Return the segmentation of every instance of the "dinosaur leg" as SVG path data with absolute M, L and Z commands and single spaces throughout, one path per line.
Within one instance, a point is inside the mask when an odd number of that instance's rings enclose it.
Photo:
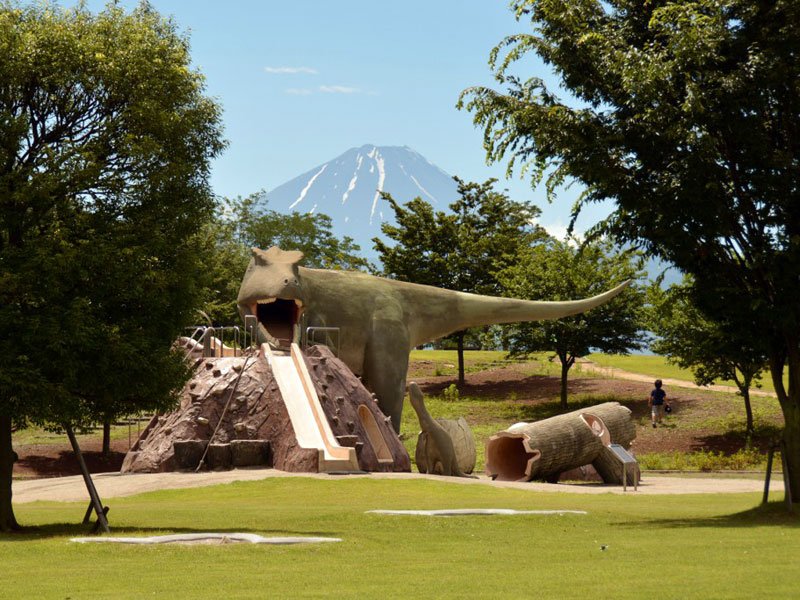
M 409 346 L 407 329 L 402 324 L 392 320 L 382 320 L 374 319 L 369 343 L 366 348 L 363 379 L 368 388 L 376 395 L 381 410 L 391 418 L 392 425 L 399 434 L 405 393 L 405 385 L 409 359 Z

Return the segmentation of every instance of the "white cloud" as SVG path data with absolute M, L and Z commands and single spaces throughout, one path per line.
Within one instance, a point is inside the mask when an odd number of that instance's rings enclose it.
M 535 220 L 533 221 L 546 230 L 549 235 L 560 241 L 566 241 L 571 245 L 576 246 L 576 239 L 571 239 L 567 240 L 567 226 L 559 218 L 555 222 L 547 223 L 538 222 Z M 573 237 L 576 238 L 578 243 L 584 239 L 584 232 L 577 230 L 573 230 Z
M 334 93 L 349 94 L 360 93 L 363 91 L 359 88 L 337 85 L 330 86 L 326 85 L 319 86 L 319 91 L 326 93 Z
M 289 88 L 285 90 L 285 93 L 292 95 L 312 95 L 312 90 L 304 88 Z
M 297 67 L 292 67 L 286 66 L 276 67 L 266 66 L 263 71 L 272 74 L 307 74 L 314 75 L 318 74 L 318 71 L 312 68 L 303 66 Z

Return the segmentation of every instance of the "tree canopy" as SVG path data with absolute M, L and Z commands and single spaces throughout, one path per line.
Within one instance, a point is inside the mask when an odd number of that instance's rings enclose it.
M 649 328 L 657 337 L 651 347 L 656 353 L 666 356 L 669 361 L 693 372 L 697 385 L 709 385 L 719 380 L 734 381 L 743 397 L 746 417 L 746 433 L 752 435 L 754 428 L 753 416 L 750 400 L 750 388 L 760 380 L 761 374 L 768 366 L 764 341 L 757 331 L 738 330 L 738 335 L 734 337 L 732 328 L 711 320 L 694 305 L 691 292 L 692 282 L 689 277 L 683 283 L 664 290 L 657 284 L 652 287 L 649 294 L 650 314 L 648 320 Z
M 511 4 L 520 20 L 530 21 L 533 33 L 510 36 L 490 56 L 501 91 L 484 88 L 467 89 L 461 100 L 484 130 L 489 160 L 528 165 L 538 177 L 547 177 L 549 192 L 566 180 L 579 180 L 585 188 L 580 204 L 607 199 L 615 201 L 615 211 L 597 228 L 639 246 L 694 276 L 693 301 L 708 316 L 731 327 L 758 331 L 767 340 L 771 374 L 786 423 L 784 435 L 793 498 L 800 499 L 800 304 L 796 300 L 800 293 L 800 150 L 795 140 L 800 139 L 800 4 L 795 1 L 715 0 L 680 1 L 516 0 Z M 537 54 L 553 71 L 572 98 L 561 98 L 537 76 L 523 80 L 511 74 L 512 65 L 529 52 Z M 783 370 L 788 364 L 789 386 L 783 384 Z
M 396 243 L 391 246 L 379 239 L 374 239 L 376 249 L 384 266 L 384 275 L 398 279 L 458 291 L 498 296 L 503 294 L 495 273 L 514 263 L 521 249 L 542 239 L 546 234 L 533 222 L 541 211 L 530 203 L 516 202 L 503 193 L 494 190 L 494 178 L 479 184 L 456 179 L 460 198 L 449 205 L 450 212 L 434 210 L 433 206 L 420 198 L 412 199 L 402 206 L 388 194 L 384 193 L 383 197 L 393 209 L 397 225 L 382 224 L 382 232 Z M 458 345 L 459 367 L 459 386 L 464 384 L 463 356 L 464 332 L 453 333 Z
M 642 269 L 642 259 L 636 252 L 621 252 L 609 241 L 590 242 L 580 248 L 571 240 L 559 241 L 551 238 L 548 243 L 529 248 L 519 256 L 517 261 L 497 275 L 508 296 L 533 300 L 564 301 L 580 299 L 599 294 L 627 280 L 637 280 L 646 276 Z M 610 302 L 575 316 L 532 323 L 520 323 L 505 327 L 505 334 L 511 356 L 522 356 L 539 351 L 553 352 L 561 363 L 561 407 L 567 409 L 567 376 L 576 359 L 585 356 L 594 350 L 617 354 L 626 354 L 633 350 L 641 349 L 644 338 L 644 291 L 634 284 Z
M 16 527 L 11 504 L 11 424 L 76 425 L 105 419 L 123 412 L 165 407 L 188 373 L 172 343 L 190 318 L 198 301 L 201 266 L 191 240 L 212 212 L 213 200 L 208 187 L 209 161 L 223 149 L 220 107 L 204 95 L 204 78 L 191 67 L 188 39 L 145 3 L 130 13 L 111 5 L 96 15 L 81 5 L 68 11 L 50 2 L 27 6 L 3 1 L 0 5 L 0 351 L 5 356 L 0 372 L 0 530 Z

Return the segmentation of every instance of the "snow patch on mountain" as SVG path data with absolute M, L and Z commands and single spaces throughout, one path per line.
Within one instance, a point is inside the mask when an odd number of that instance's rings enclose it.
M 300 203 L 305 197 L 307 193 L 316 180 L 325 170 L 328 166 L 328 164 L 324 164 L 320 170 L 309 180 L 307 184 L 302 190 L 299 197 L 288 208 L 292 209 Z M 313 212 L 313 207 L 310 212 Z
M 384 159 L 376 149 L 374 151 L 374 155 L 370 154 L 370 158 L 373 158 L 376 162 L 379 174 L 378 182 L 378 186 L 374 197 L 370 214 L 370 224 L 372 224 L 375 212 L 380 195 L 384 191 L 384 187 L 386 176 L 385 167 L 385 163 Z

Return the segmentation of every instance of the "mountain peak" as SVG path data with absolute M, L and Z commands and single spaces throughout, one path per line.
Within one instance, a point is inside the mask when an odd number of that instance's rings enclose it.
M 393 221 L 393 214 L 384 214 L 380 200 L 380 191 L 387 192 L 401 204 L 419 197 L 442 209 L 457 198 L 457 185 L 450 175 L 408 146 L 378 146 L 373 143 L 350 149 L 338 156 L 298 176 L 268 192 L 267 199 L 271 209 L 280 211 L 323 212 L 332 218 L 334 233 L 338 236 L 351 236 L 367 255 L 371 249 L 373 237 L 380 235 L 380 224 L 384 221 Z

